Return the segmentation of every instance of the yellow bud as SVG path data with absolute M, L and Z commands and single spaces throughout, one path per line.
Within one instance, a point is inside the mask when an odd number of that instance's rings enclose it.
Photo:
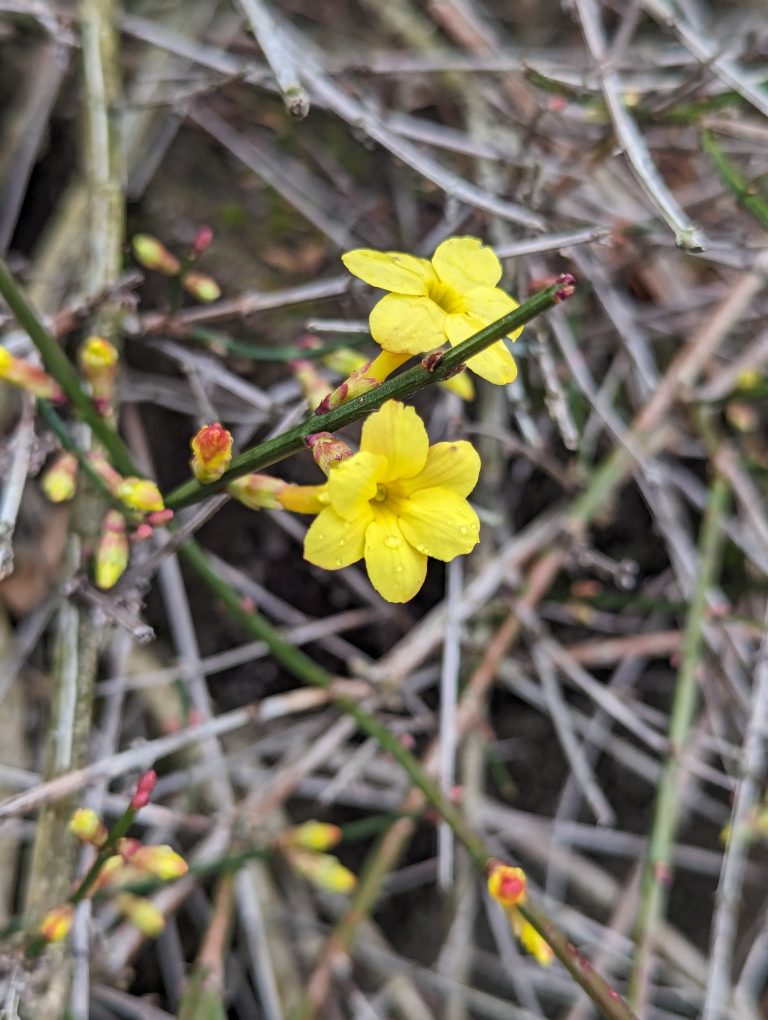
M 118 360 L 118 350 L 107 340 L 97 336 L 91 336 L 85 340 L 79 351 L 79 363 L 83 375 L 90 385 L 93 398 L 101 413 L 108 413 L 111 408 Z
M 329 849 L 337 845 L 342 838 L 343 833 L 339 826 L 314 820 L 310 820 L 288 831 L 285 835 L 285 840 L 287 844 L 309 850 L 322 851 Z
M 156 271 L 168 276 L 175 276 L 179 273 L 181 266 L 179 260 L 173 255 L 168 250 L 157 238 L 148 234 L 137 234 L 132 238 L 131 245 L 135 256 L 141 265 L 148 269 Z
M 281 504 L 279 498 L 281 492 L 287 487 L 287 483 L 271 476 L 253 473 L 236 479 L 227 486 L 227 492 L 234 498 L 250 509 L 258 510 L 263 508 L 272 509 L 281 509 Z
M 217 300 L 221 294 L 221 289 L 215 280 L 208 275 L 196 272 L 190 272 L 185 275 L 182 281 L 184 289 L 193 297 L 197 300 L 205 303 L 209 303 Z
M 554 952 L 548 943 L 530 923 L 521 919 L 517 933 L 519 940 L 528 953 L 532 955 L 541 966 L 549 966 L 554 958 Z
M 738 388 L 744 390 L 749 390 L 757 388 L 763 380 L 763 375 L 758 371 L 754 369 L 743 370 L 738 376 L 737 381 Z
M 489 870 L 487 882 L 487 886 L 490 896 L 505 907 L 513 907 L 524 901 L 526 893 L 527 882 L 525 874 L 522 869 L 494 862 Z
M 117 486 L 115 492 L 116 497 L 127 506 L 133 509 L 148 512 L 163 510 L 164 506 L 160 492 L 155 483 L 150 480 L 131 476 L 123 479 Z
M 62 941 L 67 935 L 72 925 L 74 914 L 74 906 L 70 904 L 63 904 L 47 912 L 41 922 L 39 928 L 39 932 L 46 941 L 53 943 Z
M 94 573 L 96 586 L 102 590 L 107 590 L 113 587 L 125 570 L 129 560 L 129 545 L 124 517 L 119 511 L 111 510 L 105 517 L 100 538 L 95 555 Z
M 188 870 L 188 863 L 168 845 L 146 845 L 141 847 L 129 857 L 130 864 L 136 868 L 162 879 L 167 880 L 182 877 Z
M 331 469 L 339 462 L 351 456 L 353 452 L 349 446 L 330 432 L 320 432 L 307 435 L 304 440 L 316 463 L 327 476 Z
M 155 938 L 163 931 L 165 923 L 163 914 L 153 902 L 146 898 L 124 893 L 117 896 L 117 906 L 140 932 L 150 938 Z
M 288 859 L 296 871 L 317 887 L 328 891 L 345 894 L 349 893 L 356 887 L 356 876 L 339 861 L 335 856 L 323 853 L 315 853 L 299 850 L 291 850 L 288 854 Z
M 100 845 L 108 835 L 107 830 L 96 812 L 92 809 L 80 808 L 75 811 L 69 823 L 69 829 L 76 837 L 84 842 Z
M 41 480 L 41 486 L 45 494 L 50 501 L 56 503 L 65 502 L 71 500 L 75 494 L 78 469 L 77 458 L 72 454 L 63 451 L 56 458 L 49 468 L 43 474 Z
M 198 481 L 205 484 L 216 481 L 224 474 L 232 459 L 232 447 L 233 439 L 231 433 L 218 422 L 201 428 L 191 441 L 191 448 L 193 452 L 193 457 L 190 462 L 190 466 Z
M 326 380 L 322 377 L 313 363 L 307 359 L 296 359 L 290 362 L 290 366 L 301 388 L 310 409 L 314 409 L 329 393 L 331 388 Z
M 37 398 L 60 402 L 64 400 L 64 395 L 57 382 L 40 368 L 22 359 L 15 357 L 4 348 L 0 347 L 0 378 L 6 382 L 25 390 Z

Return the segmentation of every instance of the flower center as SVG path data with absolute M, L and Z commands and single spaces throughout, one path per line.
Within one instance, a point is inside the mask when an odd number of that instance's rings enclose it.
M 447 314 L 461 313 L 465 311 L 465 304 L 462 295 L 456 290 L 436 277 L 435 281 L 428 284 L 427 293 L 429 298 L 436 304 Z
M 373 498 L 375 502 L 383 503 L 387 498 L 387 490 L 384 485 L 379 483 L 377 487 L 376 493 Z

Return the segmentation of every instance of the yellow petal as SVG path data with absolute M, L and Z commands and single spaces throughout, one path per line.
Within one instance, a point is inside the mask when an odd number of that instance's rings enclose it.
M 368 503 L 377 494 L 377 482 L 386 469 L 386 460 L 372 452 L 361 451 L 339 462 L 331 469 L 327 484 L 327 492 L 330 504 L 339 515 L 349 520 L 356 519 L 363 514 Z
M 400 527 L 407 541 L 423 554 L 447 562 L 472 550 L 479 540 L 479 521 L 475 512 L 466 500 L 448 489 L 430 488 L 415 492 L 411 497 L 396 504 Z
M 478 375 L 492 383 L 500 385 L 513 382 L 517 375 L 517 367 L 513 358 L 502 340 L 493 344 L 483 352 L 468 359 L 467 366 Z M 446 328 L 451 345 L 456 345 L 474 334 L 484 327 L 484 323 L 467 314 L 453 314 L 448 316 Z
M 478 286 L 494 288 L 501 278 L 502 270 L 501 263 L 493 250 L 483 244 L 480 239 L 473 237 L 454 237 L 446 240 L 437 248 L 432 259 L 432 264 L 440 280 L 462 293 Z
M 446 314 L 434 301 L 424 296 L 410 296 L 399 294 L 388 294 L 374 306 L 369 318 L 370 334 L 385 350 L 396 353 L 416 354 L 431 350 L 444 344 L 446 340 L 445 328 Z
M 403 603 L 413 598 L 422 586 L 426 576 L 427 557 L 416 550 L 404 538 L 394 514 L 387 511 L 375 512 L 374 521 L 367 527 L 365 541 L 365 561 L 369 578 L 374 588 L 388 601 L 394 603 Z
M 391 399 L 366 420 L 362 429 L 361 450 L 385 457 L 387 461 L 386 469 L 378 476 L 380 481 L 411 477 L 419 473 L 427 463 L 429 443 L 427 432 L 421 419 L 413 408 Z
M 353 520 L 347 520 L 338 515 L 334 509 L 329 507 L 322 511 L 314 521 L 306 533 L 304 541 L 304 557 L 308 562 L 328 570 L 336 570 L 356 562 L 363 556 L 366 530 L 370 524 L 372 517 L 370 510 Z
M 501 289 L 489 287 L 477 287 L 465 293 L 464 298 L 467 313 L 477 320 L 487 325 L 505 316 L 519 307 L 518 303 Z M 523 326 L 509 334 L 509 338 L 514 340 L 522 333 Z
M 434 270 L 428 260 L 397 252 L 386 252 L 364 249 L 356 249 L 341 256 L 345 266 L 351 273 L 370 285 L 399 294 L 410 295 L 426 295 L 429 283 L 435 280 Z
M 396 487 L 396 493 L 408 496 L 422 489 L 438 487 L 451 491 L 459 496 L 466 497 L 474 488 L 478 480 L 481 464 L 479 455 L 469 442 L 464 441 L 438 443 L 429 448 L 426 465 L 422 471 L 414 477 L 400 481 Z
M 438 385 L 454 393 L 462 400 L 466 402 L 474 401 L 475 395 L 475 389 L 470 374 L 464 371 L 444 381 Z

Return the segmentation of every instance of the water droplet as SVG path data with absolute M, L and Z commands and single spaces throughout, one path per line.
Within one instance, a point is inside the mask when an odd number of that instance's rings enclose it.
M 320 541 L 322 541 L 325 539 L 325 535 L 322 533 L 318 533 L 317 535 L 317 539 Z
M 402 573 L 404 568 L 401 564 L 398 564 L 396 568 L 396 572 L 398 573 Z
M 469 529 L 467 526 L 463 525 L 461 526 L 460 526 L 459 530 L 462 535 L 466 535 L 469 533 Z
M 384 544 L 387 548 L 392 549 L 397 549 L 401 547 L 402 543 L 401 539 L 393 535 L 388 535 L 384 540 Z
M 345 541 L 344 539 L 340 539 L 338 544 L 340 548 L 344 547 L 345 543 Z
M 335 561 L 335 563 L 337 567 L 341 567 L 343 562 L 341 558 L 337 558 Z

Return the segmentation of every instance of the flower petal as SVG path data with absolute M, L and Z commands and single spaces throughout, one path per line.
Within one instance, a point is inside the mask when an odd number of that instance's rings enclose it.
M 429 260 L 398 252 L 386 252 L 364 249 L 356 249 L 341 256 L 345 266 L 351 273 L 372 286 L 400 294 L 409 295 L 426 295 L 429 283 L 435 281 L 435 274 Z
M 331 468 L 327 484 L 327 492 L 330 504 L 338 514 L 348 520 L 353 520 L 362 515 L 370 500 L 376 495 L 378 479 L 386 468 L 386 461 L 375 453 L 361 451 L 341 461 Z
M 518 303 L 504 291 L 498 288 L 486 287 L 477 287 L 465 293 L 464 297 L 467 313 L 487 325 L 508 314 L 519 307 Z M 511 340 L 515 340 L 522 331 L 523 327 L 520 327 L 508 336 Z
M 478 480 L 481 464 L 479 455 L 472 445 L 466 441 L 437 443 L 429 448 L 426 465 L 422 471 L 414 477 L 401 480 L 393 490 L 393 495 L 409 496 L 423 489 L 439 487 L 450 491 L 461 497 L 466 497 L 474 488 Z
M 365 539 L 365 562 L 369 578 L 374 588 L 389 602 L 402 603 L 412 599 L 422 586 L 426 576 L 427 557 L 411 546 L 404 538 L 394 514 L 383 509 L 374 513 L 374 521 L 367 527 Z
M 474 372 L 491 383 L 502 385 L 513 381 L 517 376 L 517 367 L 511 354 L 506 347 L 503 340 L 493 344 L 483 352 L 468 359 L 467 366 Z M 447 317 L 446 329 L 450 342 L 454 346 L 483 328 L 485 323 L 467 314 L 453 314 Z
M 386 469 L 377 476 L 381 482 L 417 475 L 427 463 L 429 440 L 424 424 L 413 407 L 405 405 L 397 401 L 389 400 L 378 411 L 369 416 L 362 427 L 361 450 L 384 457 L 387 461 Z
M 352 520 L 343 519 L 333 508 L 329 507 L 322 511 L 315 519 L 305 535 L 304 544 L 304 557 L 308 562 L 328 570 L 334 570 L 351 565 L 360 559 L 364 552 L 366 530 L 372 521 L 372 514 L 369 509 L 360 516 Z
M 396 353 L 418 354 L 441 346 L 446 340 L 445 327 L 446 313 L 429 297 L 398 294 L 389 294 L 380 300 L 370 312 L 369 326 L 372 337 L 386 350 Z
M 438 487 L 416 491 L 408 500 L 398 501 L 397 508 L 400 528 L 405 538 L 423 554 L 447 562 L 460 555 L 470 552 L 479 541 L 479 520 L 474 510 L 464 498 L 449 490 Z
M 441 281 L 461 292 L 480 286 L 492 288 L 498 283 L 502 275 L 502 266 L 493 249 L 484 245 L 480 239 L 466 236 L 449 238 L 436 249 L 432 259 L 432 264 Z

